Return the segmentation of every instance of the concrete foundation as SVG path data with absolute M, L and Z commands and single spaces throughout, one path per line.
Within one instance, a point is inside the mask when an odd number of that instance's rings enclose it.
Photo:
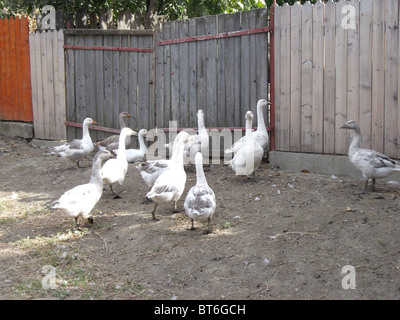
M 269 160 L 271 164 L 279 166 L 282 170 L 294 172 L 300 172 L 305 169 L 313 173 L 323 174 L 327 175 L 344 176 L 350 177 L 357 180 L 361 180 L 362 176 L 361 172 L 351 164 L 347 155 L 327 155 L 303 153 L 284 152 L 276 151 L 271 151 L 269 154 Z M 396 181 L 400 184 L 400 172 L 396 172 L 387 178 L 376 180 L 383 182 Z
M 27 139 L 32 139 L 34 136 L 34 128 L 32 123 L 4 121 L 0 121 L 0 135 L 1 135 L 9 137 L 21 137 Z

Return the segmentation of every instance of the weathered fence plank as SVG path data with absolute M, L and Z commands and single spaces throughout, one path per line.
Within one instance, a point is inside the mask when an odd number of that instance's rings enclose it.
M 65 124 L 66 119 L 65 72 L 65 63 L 63 47 L 64 38 L 63 31 L 52 31 L 33 34 L 29 35 L 31 70 L 32 103 L 33 109 L 33 120 L 35 131 L 35 137 L 41 139 L 67 139 L 67 134 Z

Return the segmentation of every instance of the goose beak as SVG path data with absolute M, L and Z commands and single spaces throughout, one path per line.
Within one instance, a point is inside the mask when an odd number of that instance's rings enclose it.
M 92 123 L 93 124 L 97 124 L 97 122 L 93 120 Z
M 347 129 L 347 125 L 345 124 L 341 126 L 340 129 Z

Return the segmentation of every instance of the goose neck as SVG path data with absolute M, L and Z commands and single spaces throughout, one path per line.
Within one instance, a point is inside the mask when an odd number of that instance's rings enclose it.
M 143 153 L 147 153 L 147 147 L 144 140 L 144 136 L 141 134 L 139 134 L 139 144 L 140 148 L 139 148 Z
M 125 140 L 127 136 L 128 135 L 120 134 L 119 142 L 118 146 L 118 150 L 117 159 L 126 159 L 126 153 Z
M 174 147 L 172 156 L 171 157 L 172 162 L 175 163 L 180 166 L 183 166 L 183 160 L 184 144 L 182 141 L 178 141 Z
M 98 187 L 102 189 L 103 187 L 103 181 L 100 174 L 102 161 L 99 156 L 94 161 L 92 167 L 92 174 L 90 179 L 90 183 L 96 184 Z
M 128 126 L 126 124 L 124 117 L 125 118 L 123 115 L 120 115 L 119 118 L 120 129 L 122 129 Z
M 204 172 L 203 167 L 202 161 L 197 161 L 195 165 L 196 167 L 196 175 L 197 179 L 196 184 L 199 185 L 208 185 L 206 179 Z
M 362 137 L 361 134 L 360 129 L 356 129 L 355 132 L 355 134 L 352 139 L 351 143 L 349 147 L 349 156 L 351 157 L 357 150 L 361 148 L 361 141 Z
M 264 120 L 263 107 L 262 105 L 258 105 L 257 108 L 257 130 L 266 130 L 265 122 Z

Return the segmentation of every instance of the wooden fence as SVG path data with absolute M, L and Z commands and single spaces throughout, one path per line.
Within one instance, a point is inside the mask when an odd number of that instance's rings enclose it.
M 12 18 L 0 19 L 0 120 L 21 121 L 31 122 L 33 119 L 31 93 L 30 72 L 29 49 L 29 38 L 28 17 L 22 17 L 20 18 Z
M 160 29 L 154 32 L 147 30 L 65 30 L 66 72 L 66 80 L 67 120 L 74 123 L 81 123 L 85 117 L 89 116 L 95 119 L 102 127 L 119 129 L 118 114 L 122 111 L 127 111 L 134 116 L 135 120 L 128 120 L 130 127 L 136 129 L 168 128 L 170 120 L 176 120 L 178 127 L 189 128 L 197 127 L 196 109 L 204 109 L 207 127 L 244 127 L 244 116 L 247 109 L 256 112 L 257 100 L 268 97 L 268 64 L 267 9 L 261 9 L 229 15 L 221 15 L 161 24 Z M 80 136 L 80 130 L 69 126 L 68 139 Z M 91 136 L 97 141 L 110 134 L 106 132 L 98 131 Z
M 93 118 L 100 126 L 119 129 L 118 116 L 120 112 L 127 111 L 133 116 L 135 120 L 128 120 L 128 126 L 136 130 L 142 128 L 155 128 L 154 113 L 154 55 L 153 32 L 149 30 L 128 31 L 118 30 L 103 31 L 99 30 L 65 30 L 66 70 L 66 84 L 67 120 L 74 123 L 81 123 L 87 117 Z M 68 129 L 68 137 L 72 138 L 80 135 L 81 130 L 71 125 Z M 92 134 L 93 140 L 99 140 L 110 134 L 103 131 L 97 131 Z
M 268 97 L 268 38 L 266 33 L 268 24 L 267 9 L 262 9 L 232 14 L 211 16 L 162 24 L 162 28 L 157 34 L 156 61 L 156 124 L 160 127 L 168 127 L 168 121 L 177 119 L 179 127 L 197 127 L 197 120 L 196 115 L 197 109 L 202 109 L 205 114 L 205 122 L 207 127 L 235 127 L 244 126 L 244 116 L 247 110 L 251 110 L 256 113 L 257 100 Z
M 65 124 L 66 118 L 65 74 L 64 55 L 64 48 L 63 50 L 64 39 L 63 30 L 58 31 L 51 31 L 31 34 L 29 38 L 31 69 L 32 97 L 35 137 L 41 139 L 67 139 L 67 132 Z
M 379 1 L 367 0 L 341 0 L 337 2 L 329 1 L 325 4 L 322 3 L 275 7 L 274 45 L 275 49 L 275 126 L 276 150 L 333 154 L 347 154 L 349 131 L 339 129 L 347 120 L 353 119 L 360 124 L 363 136 L 363 146 L 374 149 L 396 158 L 400 158 L 400 151 L 398 147 L 400 130 L 400 114 L 398 110 L 398 95 L 400 90 L 399 71 L 400 54 L 399 31 L 399 0 L 383 0 Z

